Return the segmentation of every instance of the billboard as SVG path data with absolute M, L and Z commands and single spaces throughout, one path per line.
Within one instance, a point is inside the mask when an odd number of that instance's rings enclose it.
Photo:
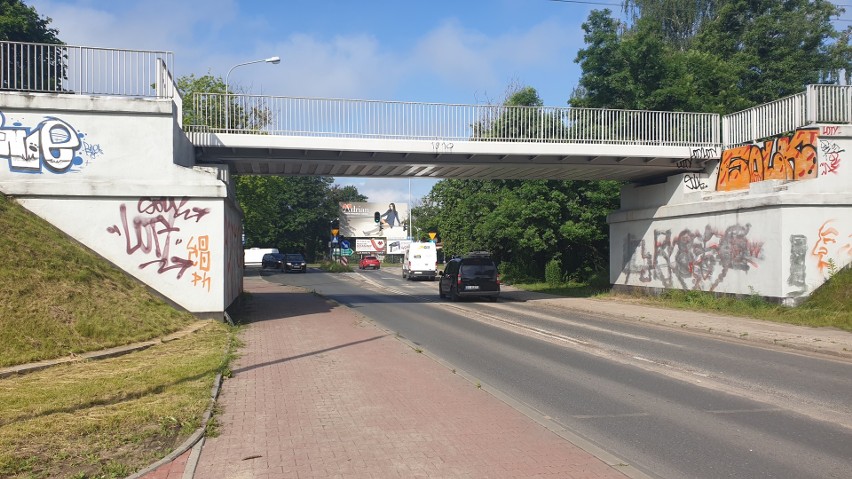
M 339 219 L 340 235 L 347 237 L 363 237 L 389 239 L 406 239 L 408 235 L 403 226 L 409 215 L 407 202 L 399 203 L 339 202 Z M 377 224 L 375 220 L 377 216 L 380 220 Z
M 365 253 L 372 254 L 377 253 L 381 254 L 385 253 L 385 248 L 386 244 L 385 240 L 378 238 L 374 238 L 372 239 L 356 239 L 355 250 L 356 253 Z

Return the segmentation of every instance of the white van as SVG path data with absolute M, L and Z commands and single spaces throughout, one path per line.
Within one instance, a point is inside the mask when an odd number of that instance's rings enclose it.
M 429 242 L 412 242 L 409 247 L 404 256 L 402 270 L 402 277 L 410 280 L 413 278 L 428 278 L 431 282 L 437 277 L 437 251 L 435 243 Z
M 261 266 L 263 255 L 270 253 L 279 253 L 279 250 L 276 248 L 261 248 L 253 247 L 255 248 L 245 249 L 244 252 L 244 266 Z

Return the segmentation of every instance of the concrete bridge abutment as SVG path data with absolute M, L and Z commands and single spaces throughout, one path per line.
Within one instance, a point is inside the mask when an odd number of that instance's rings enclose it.
M 736 295 L 757 295 L 789 305 L 798 304 L 840 269 L 852 263 L 852 126 L 816 125 L 772 140 L 725 149 L 719 159 L 710 163 L 704 172 L 670 176 L 665 183 L 641 186 L 632 184 L 622 188 L 620 209 L 609 215 L 610 235 L 610 281 L 616 290 L 641 290 L 652 292 L 668 289 L 697 290 Z
M 49 222 L 179 306 L 201 317 L 224 318 L 224 311 L 242 292 L 242 214 L 236 203 L 227 167 L 194 167 L 194 148 L 178 125 L 177 105 L 170 99 L 3 92 L 0 108 L 0 157 L 5 165 L 0 168 L 0 191 Z

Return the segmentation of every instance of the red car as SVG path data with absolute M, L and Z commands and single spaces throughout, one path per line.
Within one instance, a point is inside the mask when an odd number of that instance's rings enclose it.
M 380 263 L 377 257 L 373 256 L 366 256 L 361 258 L 359 262 L 359 269 L 376 269 L 376 270 L 380 269 Z

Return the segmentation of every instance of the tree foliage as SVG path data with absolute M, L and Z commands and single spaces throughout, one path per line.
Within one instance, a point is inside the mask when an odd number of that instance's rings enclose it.
M 624 6 L 634 14 L 630 25 L 614 19 L 609 10 L 594 10 L 583 25 L 586 47 L 580 50 L 575 60 L 583 68 L 580 81 L 569 102 L 572 106 L 729 113 L 803 91 L 806 84 L 838 82 L 838 72 L 845 71 L 848 78 L 852 71 L 852 52 L 849 45 L 851 27 L 839 32 L 831 25 L 831 18 L 842 13 L 842 9 L 824 0 L 629 0 Z
M 349 198 L 363 199 L 354 187 L 340 187 L 332 184 L 332 178 L 322 177 L 236 176 L 237 200 L 244 213 L 244 228 L 247 247 L 275 247 L 282 251 L 302 253 L 311 260 L 324 251 L 329 235 L 329 221 L 338 215 L 338 201 L 345 201 Z
M 34 7 L 27 6 L 22 0 L 0 0 L 0 40 L 18 42 L 25 42 L 55 44 L 62 44 L 58 37 L 58 30 L 48 26 L 53 19 L 40 16 Z
M 177 87 L 183 99 L 182 105 L 183 121 L 183 125 L 201 125 L 205 122 L 196 110 L 195 99 L 194 95 L 197 93 L 213 93 L 224 94 L 226 90 L 225 84 L 221 77 L 215 77 L 209 74 L 201 76 L 191 75 L 179 77 L 177 81 Z M 204 118 L 216 118 L 224 115 L 224 111 L 221 111 L 221 106 L 217 104 L 213 104 L 205 111 Z
M 447 179 L 437 183 L 414 213 L 419 230 L 436 229 L 441 236 L 445 255 L 459 255 L 476 250 L 489 250 L 501 265 L 501 271 L 510 279 L 519 281 L 543 279 L 546 264 L 555 258 L 561 261 L 564 274 L 579 279 L 587 279 L 597 272 L 604 271 L 608 260 L 608 227 L 606 223 L 606 215 L 618 206 L 619 183 L 614 181 L 483 180 L 463 180 Z
M 0 89 L 20 89 L 55 92 L 61 90 L 61 83 L 65 76 L 64 53 L 62 49 L 46 48 L 36 45 L 17 45 L 11 50 L 7 50 L 0 60 L 5 75 L 0 80 Z M 20 0 L 0 0 L 0 41 L 62 45 L 56 29 L 48 27 L 52 19 L 40 16 L 34 7 L 27 6 Z

